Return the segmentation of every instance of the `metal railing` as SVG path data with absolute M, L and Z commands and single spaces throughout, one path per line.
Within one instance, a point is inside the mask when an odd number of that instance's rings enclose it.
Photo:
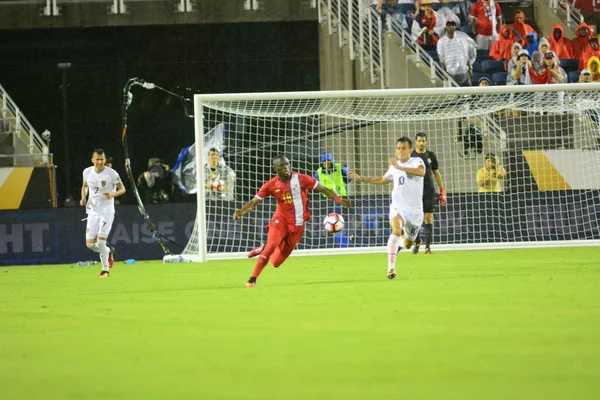
M 414 61 L 424 64 L 429 71 L 429 77 L 432 82 L 442 82 L 444 87 L 459 87 L 455 80 L 442 68 L 440 64 L 433 59 L 412 37 L 411 33 L 401 28 L 400 24 L 396 21 L 394 21 L 390 24 L 388 24 L 390 31 L 399 36 L 401 40 L 402 47 L 410 49 L 415 55 Z
M 383 49 L 382 39 L 383 27 L 380 15 L 365 7 L 360 0 L 319 0 L 319 22 L 328 24 L 329 35 L 338 34 L 340 47 L 349 46 L 350 59 L 360 58 L 361 71 L 369 70 L 372 84 L 381 83 L 381 88 L 385 88 L 383 65 Z
M 385 25 L 380 14 L 360 0 L 319 0 L 319 23 L 328 23 L 329 35 L 337 34 L 339 38 L 339 47 L 349 46 L 350 59 L 360 59 L 361 71 L 369 70 L 372 84 L 380 83 L 382 88 L 386 87 L 384 68 L 383 40 L 384 26 L 387 26 L 388 32 L 394 33 L 401 39 L 402 47 L 409 49 L 415 54 L 413 61 L 423 64 L 429 69 L 429 77 L 432 82 L 439 82 L 448 87 L 458 87 L 457 83 L 446 72 L 412 37 L 410 33 L 401 28 L 400 23 L 390 17 Z
M 558 15 L 559 11 L 563 14 L 565 18 L 565 22 L 570 28 L 573 23 L 577 26 L 584 21 L 584 17 L 578 9 L 573 6 L 570 1 L 566 0 L 548 0 L 548 4 L 551 9 Z
M 10 125 L 10 131 L 16 135 L 23 143 L 27 145 L 30 154 L 42 154 L 48 156 L 49 150 L 47 146 L 34 128 L 2 86 L 0 84 L 0 95 L 2 118 Z

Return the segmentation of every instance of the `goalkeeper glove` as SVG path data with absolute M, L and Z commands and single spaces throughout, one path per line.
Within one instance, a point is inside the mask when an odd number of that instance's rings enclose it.
M 440 202 L 440 206 L 445 206 L 447 198 L 446 193 L 444 188 L 440 188 L 440 194 L 438 197 L 438 198 Z

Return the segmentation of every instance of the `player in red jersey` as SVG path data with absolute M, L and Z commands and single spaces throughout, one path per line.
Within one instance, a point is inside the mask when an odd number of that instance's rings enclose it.
M 273 168 L 278 175 L 265 183 L 254 198 L 235 211 L 233 217 L 235 221 L 254 209 L 263 199 L 270 195 L 276 198 L 278 206 L 267 228 L 268 232 L 268 238 L 264 247 L 251 251 L 249 257 L 259 255 L 252 274 L 245 286 L 251 287 L 256 285 L 256 280 L 266 265 L 270 261 L 275 268 L 279 267 L 289 256 L 301 239 L 304 231 L 304 225 L 310 218 L 308 190 L 316 190 L 345 207 L 350 207 L 349 200 L 340 198 L 332 190 L 320 185 L 317 180 L 308 175 L 292 172 L 289 160 L 281 154 L 273 159 Z

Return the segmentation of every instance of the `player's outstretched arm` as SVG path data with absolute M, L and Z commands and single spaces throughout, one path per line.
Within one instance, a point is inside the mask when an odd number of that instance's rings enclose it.
M 373 184 L 386 184 L 390 182 L 392 182 L 391 181 L 384 177 L 386 176 L 368 177 L 362 177 L 360 176 L 356 173 L 352 171 L 348 173 L 348 176 L 352 179 L 356 180 L 357 182 L 361 182 Z
M 261 201 L 261 200 L 255 197 L 251 200 L 245 204 L 243 205 L 241 209 L 236 209 L 233 215 L 234 220 L 238 220 L 242 218 L 243 215 L 245 215 L 254 209 Z
M 351 202 L 347 199 L 342 198 L 339 196 L 332 190 L 323 186 L 319 183 L 316 187 L 315 190 L 323 194 L 330 199 L 345 207 L 351 207 Z

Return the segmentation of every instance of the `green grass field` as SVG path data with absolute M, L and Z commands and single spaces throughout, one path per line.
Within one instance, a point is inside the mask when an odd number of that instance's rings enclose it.
M 397 280 L 386 280 L 386 254 L 319 257 L 291 257 L 280 269 L 266 268 L 254 289 L 243 286 L 255 263 L 251 260 L 174 264 L 141 261 L 134 265 L 116 264 L 109 279 L 95 279 L 99 267 L 39 266 L 0 268 L 0 399 L 397 399 L 600 399 L 600 247 L 531 250 L 447 252 L 425 255 L 399 254 Z

